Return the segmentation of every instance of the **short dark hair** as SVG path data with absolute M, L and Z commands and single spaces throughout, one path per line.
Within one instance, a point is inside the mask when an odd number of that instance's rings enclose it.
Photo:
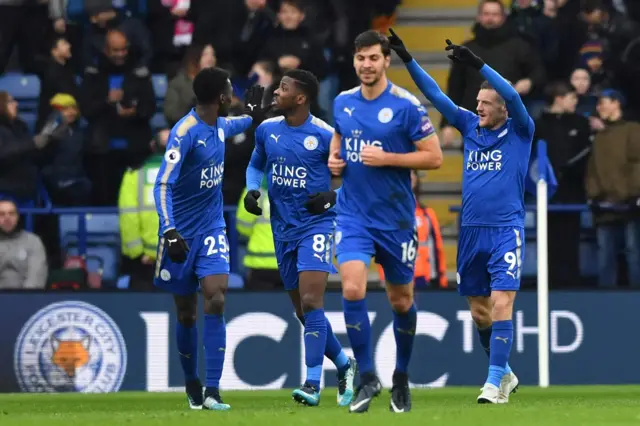
M 229 73 L 221 68 L 205 68 L 197 74 L 193 82 L 193 90 L 198 104 L 207 105 L 218 103 L 221 95 L 224 91 L 227 85 L 227 81 L 229 80 Z
M 59 42 L 68 40 L 63 36 L 61 35 L 56 35 L 51 41 L 50 46 L 50 50 L 53 50 L 57 48 L 59 43 Z
M 295 8 L 304 13 L 305 9 L 305 4 L 304 0 L 282 0 L 280 6 L 281 7 L 285 4 L 287 4 Z
M 355 53 L 364 48 L 371 47 L 376 45 L 380 45 L 382 52 L 385 57 L 390 56 L 391 52 L 389 41 L 387 37 L 379 31 L 371 30 L 367 30 L 357 36 L 354 43 Z
M 500 6 L 503 15 L 506 14 L 506 10 L 504 5 L 501 0 L 482 0 L 478 5 L 478 13 L 482 12 L 483 9 L 486 4 L 496 4 Z
M 495 91 L 498 99 L 501 103 L 505 103 L 505 101 L 502 97 L 496 90 L 489 82 L 489 81 L 486 80 L 482 82 L 482 83 L 479 90 L 491 90 Z M 507 80 L 508 83 L 511 84 L 511 82 Z
M 588 14 L 592 13 L 597 10 L 600 10 L 608 13 L 609 9 L 608 4 L 602 0 L 581 0 L 580 5 L 580 11 Z
M 319 90 L 319 82 L 313 73 L 305 70 L 297 69 L 293 69 L 295 70 L 290 70 L 285 73 L 283 77 L 288 77 L 296 81 L 297 87 L 307 97 L 308 103 L 313 103 L 317 99 Z
M 571 93 L 575 92 L 575 90 L 568 82 L 562 81 L 555 81 L 550 83 L 545 87 L 544 92 L 544 96 L 545 102 L 549 105 L 553 104 L 553 103 L 557 97 L 563 97 Z

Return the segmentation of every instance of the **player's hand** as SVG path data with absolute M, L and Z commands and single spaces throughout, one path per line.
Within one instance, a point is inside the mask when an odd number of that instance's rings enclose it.
M 309 196 L 309 200 L 305 202 L 305 205 L 304 205 L 308 212 L 314 215 L 321 214 L 325 212 L 331 208 L 336 204 L 337 197 L 337 193 L 332 190 L 323 192 L 311 194 Z
M 346 166 L 346 161 L 342 160 L 340 156 L 339 151 L 333 151 L 329 157 L 328 166 L 331 172 L 335 176 L 340 176 L 343 170 Z
M 264 94 L 264 88 L 257 84 L 249 88 L 245 94 L 245 102 L 244 113 L 252 117 L 254 126 L 257 126 L 264 121 L 266 114 L 273 106 L 269 105 L 263 108 L 262 106 Z
M 362 150 L 360 153 L 360 157 L 363 163 L 368 166 L 377 167 L 387 166 L 387 153 L 378 147 L 367 145 Z
M 392 36 L 388 37 L 391 49 L 395 51 L 397 55 L 401 58 L 404 63 L 410 63 L 413 59 L 411 55 L 406 48 L 403 42 L 400 38 L 394 31 L 391 27 L 389 30 Z
M 164 233 L 164 237 L 168 245 L 168 249 L 167 250 L 169 258 L 175 263 L 183 263 L 187 258 L 187 254 L 190 250 L 190 249 L 187 243 L 179 233 L 175 229 L 171 229 Z
M 447 51 L 451 51 L 452 54 L 448 56 L 452 61 L 460 63 L 474 68 L 480 70 L 485 64 L 483 60 L 479 57 L 474 54 L 470 49 L 465 46 L 456 45 L 451 42 L 452 41 L 448 39 L 446 40 L 447 46 L 445 49 Z
M 258 216 L 262 215 L 262 208 L 258 204 L 258 200 L 261 195 L 260 191 L 256 190 L 251 190 L 247 192 L 247 193 L 244 199 L 244 206 L 247 211 L 252 214 Z

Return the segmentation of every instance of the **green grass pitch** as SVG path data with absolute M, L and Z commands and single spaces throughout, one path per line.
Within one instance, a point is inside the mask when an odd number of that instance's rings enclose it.
M 0 394 L 0 426 L 59 426 L 128 425 L 135 426 L 160 425 L 164 426 L 257 425 L 291 426 L 314 425 L 348 426 L 365 425 L 369 426 L 412 425 L 481 426 L 485 425 L 602 426 L 640 425 L 640 386 L 599 386 L 577 387 L 553 387 L 546 389 L 522 387 L 508 405 L 476 405 L 475 400 L 480 388 L 450 388 L 427 390 L 413 390 L 413 409 L 411 413 L 395 414 L 388 411 L 389 394 L 386 390 L 374 400 L 368 414 L 349 414 L 346 408 L 336 407 L 335 389 L 324 389 L 320 406 L 312 408 L 299 406 L 291 400 L 290 391 L 261 391 L 223 392 L 224 400 L 233 406 L 230 412 L 193 411 L 188 409 L 185 396 L 179 393 L 133 393 L 127 392 L 108 394 Z

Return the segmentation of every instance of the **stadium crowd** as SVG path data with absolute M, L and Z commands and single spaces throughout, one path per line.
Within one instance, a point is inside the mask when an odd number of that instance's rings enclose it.
M 41 86 L 36 122 L 30 128 L 20 117 L 20 106 L 11 94 L 0 91 L 0 195 L 15 202 L 17 209 L 41 205 L 43 189 L 54 206 L 119 206 L 121 212 L 122 272 L 150 283 L 157 244 L 157 222 L 152 187 L 170 127 L 195 105 L 191 84 L 199 69 L 216 65 L 230 71 L 236 97 L 232 114 L 241 114 L 244 89 L 257 82 L 271 95 L 284 71 L 295 68 L 310 70 L 322 81 L 321 95 L 311 112 L 331 122 L 331 101 L 337 92 L 357 85 L 350 55 L 355 35 L 371 27 L 387 32 L 399 0 L 0 0 L 0 73 L 18 71 L 39 76 Z M 559 185 L 551 204 L 589 204 L 598 245 L 598 285 L 612 288 L 623 282 L 640 285 L 640 123 L 640 2 L 632 0 L 514 0 L 508 5 L 496 0 L 482 0 L 468 46 L 514 85 L 536 121 L 536 139 L 547 140 L 549 157 Z M 64 264 L 56 216 L 37 216 L 35 226 L 45 251 L 15 223 L 15 205 L 2 203 L 0 213 L 5 259 L 0 259 L 0 288 L 44 288 L 47 267 L 25 267 L 35 257 L 53 270 Z M 549 261 L 552 286 L 580 283 L 581 216 L 577 211 L 549 212 Z M 253 149 L 253 133 L 249 131 L 226 141 L 223 193 L 225 205 L 237 207 L 245 188 L 245 171 Z M 453 63 L 446 92 L 455 103 L 475 111 L 475 96 L 482 82 L 481 75 Z M 152 75 L 166 75 L 168 83 L 163 103 L 158 105 Z M 456 133 L 444 120 L 441 124 L 441 139 L 446 146 L 454 142 Z M 625 253 L 628 272 L 618 277 L 618 254 Z M 42 276 L 34 282 L 34 277 L 17 279 L 16 274 L 26 269 Z M 272 259 L 250 269 L 277 270 Z M 433 286 L 441 286 L 443 275 L 440 271 L 430 278 Z M 258 251 L 271 251 L 268 231 Z M 239 224 L 240 233 L 251 238 L 251 229 Z M 265 274 L 268 282 L 278 281 L 277 274 Z

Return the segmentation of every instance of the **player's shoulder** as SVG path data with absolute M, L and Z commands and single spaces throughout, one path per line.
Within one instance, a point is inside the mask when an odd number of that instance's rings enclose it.
M 218 117 L 217 122 L 218 126 L 222 125 L 227 126 L 233 122 L 238 120 L 242 120 L 247 119 L 248 115 L 244 115 L 236 116 Z
M 328 133 L 333 134 L 334 132 L 334 128 L 323 120 L 317 117 L 312 115 L 312 118 L 310 123 L 312 127 L 324 133 Z
M 389 92 L 392 97 L 401 105 L 407 107 L 413 106 L 414 107 L 421 107 L 422 105 L 418 98 L 412 94 L 412 93 L 405 89 L 392 83 Z
M 357 86 L 350 89 L 340 92 L 336 97 L 334 101 L 340 102 L 353 97 L 359 93 L 360 91 L 360 86 Z
M 177 138 L 182 138 L 187 135 L 194 131 L 197 127 L 199 123 L 198 119 L 191 113 L 188 114 L 179 121 L 175 125 L 172 130 Z
M 263 130 L 261 129 L 269 128 L 282 122 L 285 118 L 283 115 L 279 115 L 281 116 L 276 116 L 265 120 L 256 128 L 261 130 Z

